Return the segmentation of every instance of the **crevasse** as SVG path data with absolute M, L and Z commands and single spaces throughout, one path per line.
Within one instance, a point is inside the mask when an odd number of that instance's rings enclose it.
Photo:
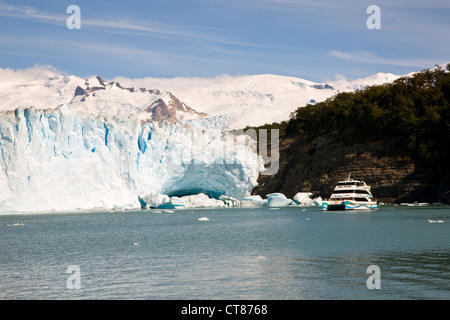
M 49 110 L 39 110 L 32 108 L 22 108 L 0 115 L 0 212 L 37 212 L 103 209 L 124 209 L 139 208 L 148 194 L 157 193 L 172 196 L 180 196 L 201 193 L 214 197 L 225 195 L 239 199 L 248 195 L 256 184 L 259 173 L 263 168 L 262 159 L 257 155 L 254 141 L 247 137 L 211 130 L 202 130 L 198 123 L 194 126 L 180 123 L 142 123 L 138 120 L 122 118 L 102 118 L 74 112 L 70 107 L 64 105 L 57 109 Z

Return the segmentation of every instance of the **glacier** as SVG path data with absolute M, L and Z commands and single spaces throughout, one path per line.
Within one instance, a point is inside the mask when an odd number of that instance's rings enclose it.
M 210 79 L 184 78 L 163 79 L 151 78 L 137 79 L 117 78 L 109 82 L 96 75 L 86 79 L 60 72 L 50 66 L 36 66 L 25 70 L 0 69 L 0 213 L 152 208 L 166 205 L 174 207 L 178 198 L 183 200 L 185 208 L 212 206 L 264 207 L 294 205 L 306 206 L 320 204 L 321 198 L 311 199 L 309 194 L 299 192 L 292 200 L 279 193 L 266 195 L 267 199 L 250 193 L 260 175 L 274 174 L 278 169 L 279 159 L 277 134 L 271 132 L 270 157 L 264 142 L 259 144 L 259 156 L 256 150 L 256 132 L 239 132 L 242 128 L 287 120 L 292 111 L 312 101 L 322 101 L 341 91 L 353 91 L 369 85 L 391 82 L 401 76 L 380 73 L 370 77 L 349 82 L 345 79 L 317 83 L 299 78 L 273 75 L 225 76 Z M 268 138 L 260 133 L 259 140 Z
M 162 122 L 146 122 L 135 118 L 117 117 L 103 117 L 76 111 L 66 104 L 54 109 L 19 108 L 0 114 L 0 213 L 27 212 L 52 212 L 102 209 L 137 209 L 146 205 L 146 199 L 154 199 L 154 195 L 166 195 L 170 197 L 180 197 L 203 193 L 209 197 L 218 199 L 221 195 L 238 199 L 246 197 L 257 184 L 258 175 L 264 168 L 264 160 L 256 153 L 256 142 L 247 136 L 205 128 L 198 124 Z

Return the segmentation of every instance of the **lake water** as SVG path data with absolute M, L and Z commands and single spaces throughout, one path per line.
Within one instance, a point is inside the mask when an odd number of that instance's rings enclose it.
M 319 208 L 288 207 L 275 210 L 266 208 L 196 209 L 177 210 L 173 212 L 136 211 L 116 212 L 61 213 L 0 216 L 0 299 L 243 299 L 247 300 L 282 299 L 450 299 L 450 206 L 413 207 L 395 206 L 382 206 L 378 211 L 342 212 L 324 212 Z M 380 269 L 377 274 L 368 273 L 367 268 L 374 265 Z M 378 288 L 368 289 L 368 278 L 371 285 L 379 284 Z

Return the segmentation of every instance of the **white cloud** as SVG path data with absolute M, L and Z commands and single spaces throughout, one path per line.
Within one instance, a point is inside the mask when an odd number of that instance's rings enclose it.
M 67 73 L 60 70 L 50 65 L 36 65 L 30 68 L 22 69 L 18 69 L 16 70 L 8 68 L 0 68 L 0 83 L 6 82 L 25 81 L 32 81 L 36 80 L 45 79 L 52 77 L 56 75 L 64 75 Z
M 439 63 L 441 59 L 428 59 L 416 58 L 388 58 L 380 57 L 373 53 L 366 51 L 356 51 L 346 52 L 335 50 L 328 52 L 329 56 L 340 59 L 350 61 L 367 63 L 378 64 L 390 65 L 411 67 L 428 68 L 432 67 L 437 63 Z

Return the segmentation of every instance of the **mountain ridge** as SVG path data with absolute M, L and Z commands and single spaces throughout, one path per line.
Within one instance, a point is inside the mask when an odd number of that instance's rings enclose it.
M 228 129 L 238 129 L 273 122 L 286 121 L 295 109 L 310 103 L 320 102 L 342 91 L 353 91 L 374 83 L 379 84 L 397 79 L 396 75 L 379 73 L 365 78 L 349 81 L 341 79 L 319 83 L 295 77 L 269 74 L 234 76 L 221 76 L 214 78 L 150 78 L 132 79 L 117 77 L 111 80 L 104 80 L 98 75 L 91 76 L 86 79 L 73 75 L 66 75 L 48 66 L 20 70 L 0 69 L 0 111 L 12 110 L 20 106 L 27 107 L 33 106 L 39 109 L 55 108 L 63 104 L 68 104 L 75 110 L 101 116 L 113 116 L 137 118 L 143 121 L 165 121 L 173 122 L 204 118 L 211 123 L 221 122 L 220 127 Z
M 342 78 L 330 81 L 316 82 L 296 77 L 267 74 L 232 76 L 226 75 L 214 78 L 182 78 L 164 79 L 152 78 L 130 79 L 122 77 L 114 78 L 130 87 L 137 84 L 153 85 L 161 89 L 169 90 L 182 100 L 197 110 L 206 113 L 211 117 L 229 114 L 234 115 L 227 120 L 227 127 L 231 129 L 238 129 L 250 126 L 258 126 L 268 123 L 285 121 L 289 119 L 290 113 L 305 105 L 326 100 L 340 92 L 358 90 L 370 85 L 391 82 L 402 76 L 390 74 L 379 73 L 368 77 L 349 81 Z
M 50 70 L 44 70 L 30 79 L 24 76 L 11 81 L 4 77 L 5 69 L 0 69 L 0 111 L 14 110 L 19 107 L 34 107 L 38 109 L 55 109 L 62 105 L 69 105 L 76 111 L 90 114 L 97 116 L 132 118 L 136 118 L 142 121 L 163 121 L 176 122 L 181 120 L 204 117 L 206 114 L 198 112 L 181 101 L 170 92 L 156 89 L 148 89 L 141 87 L 137 90 L 133 87 L 125 87 L 116 81 L 106 81 L 98 75 L 83 79 L 73 75 L 69 76 L 58 74 Z

